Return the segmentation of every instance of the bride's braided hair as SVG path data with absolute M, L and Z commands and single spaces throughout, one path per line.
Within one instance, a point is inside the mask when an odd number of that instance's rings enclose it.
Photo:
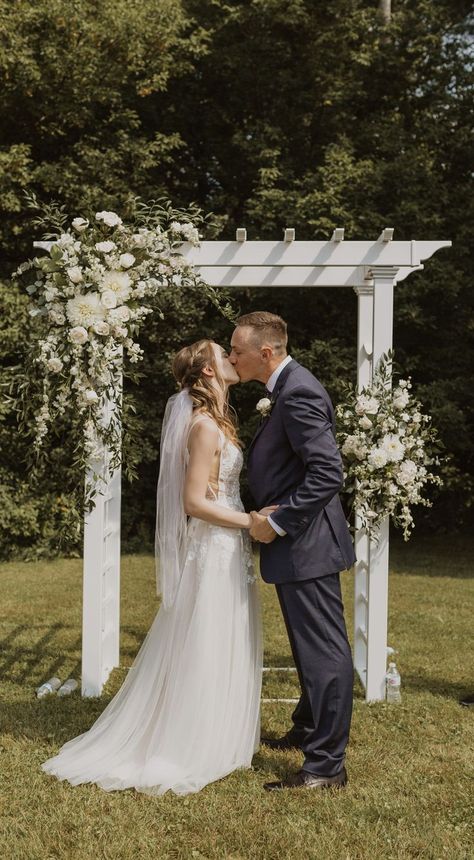
M 241 444 L 237 435 L 237 421 L 235 412 L 229 404 L 226 396 L 223 408 L 214 384 L 216 380 L 220 389 L 224 392 L 224 384 L 218 369 L 211 340 L 203 339 L 181 349 L 173 359 L 172 368 L 173 374 L 181 389 L 187 388 L 193 401 L 194 409 L 198 409 L 212 418 L 220 429 L 224 432 L 225 436 L 237 445 Z M 201 373 L 206 366 L 210 366 L 215 371 L 215 377 L 209 377 Z

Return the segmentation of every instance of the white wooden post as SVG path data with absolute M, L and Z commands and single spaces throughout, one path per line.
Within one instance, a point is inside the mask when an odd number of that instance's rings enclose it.
M 369 541 L 365 530 L 361 525 L 360 520 L 356 511 L 355 516 L 355 549 L 357 560 L 355 566 L 354 589 L 354 665 L 365 690 L 367 686 L 367 643 L 369 586 L 368 582 L 370 553 Z M 358 300 L 357 372 L 358 391 L 372 382 L 373 328 L 373 287 L 370 282 L 363 286 L 354 287 Z
M 386 698 L 385 685 L 387 642 L 389 549 L 389 518 L 387 517 L 380 526 L 378 542 L 370 541 L 369 552 L 367 605 L 367 664 L 366 701 L 382 701 Z M 392 348 L 393 330 L 393 308 L 394 282 L 397 272 L 395 267 L 377 267 L 372 270 L 373 280 L 373 312 L 372 363 L 374 371 L 382 355 Z
M 105 447 L 101 446 L 100 457 L 91 461 L 86 475 L 90 477 L 92 471 L 101 476 L 101 494 L 96 496 L 94 509 L 84 519 L 83 597 L 82 695 L 88 697 L 101 695 L 102 689 L 112 669 L 119 665 L 120 597 L 120 526 L 121 504 L 121 468 L 116 469 L 110 479 L 106 480 L 107 469 L 110 453 Z M 119 420 L 121 405 L 120 399 L 118 403 L 107 402 L 104 411 L 104 422 L 108 423 L 112 414 Z

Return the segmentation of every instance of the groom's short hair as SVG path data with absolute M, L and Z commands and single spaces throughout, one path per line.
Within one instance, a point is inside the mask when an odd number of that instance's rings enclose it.
M 277 354 L 285 353 L 288 340 L 287 331 L 287 324 L 280 316 L 264 311 L 256 311 L 240 316 L 235 323 L 237 327 L 247 326 L 252 328 L 254 333 L 255 344 L 260 347 L 265 343 L 269 343 Z

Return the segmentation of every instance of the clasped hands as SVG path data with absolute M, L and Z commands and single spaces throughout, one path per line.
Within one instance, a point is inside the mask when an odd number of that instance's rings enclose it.
M 268 521 L 267 516 L 278 509 L 278 505 L 263 507 L 259 512 L 255 511 L 250 512 L 251 521 L 250 536 L 255 540 L 262 543 L 270 543 L 277 537 L 277 533 L 272 527 Z

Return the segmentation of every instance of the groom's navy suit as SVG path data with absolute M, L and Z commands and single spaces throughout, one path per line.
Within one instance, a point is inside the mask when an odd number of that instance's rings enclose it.
M 326 390 L 309 371 L 292 359 L 282 370 L 271 395 L 272 407 L 270 414 L 261 423 L 250 446 L 248 460 L 248 481 L 257 509 L 270 505 L 279 505 L 270 518 L 287 534 L 261 546 L 261 573 L 264 580 L 276 586 L 303 694 L 293 714 L 294 727 L 290 733 L 291 739 L 302 748 L 305 755 L 304 769 L 320 776 L 334 776 L 342 769 L 349 733 L 352 709 L 353 664 L 344 618 L 338 574 L 356 561 L 349 531 L 338 495 L 343 483 L 342 461 L 335 441 L 333 408 Z

